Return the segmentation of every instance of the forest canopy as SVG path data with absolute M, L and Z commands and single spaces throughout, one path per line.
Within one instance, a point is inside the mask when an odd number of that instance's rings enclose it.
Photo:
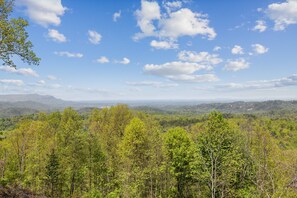
M 174 115 L 166 116 L 145 113 L 129 109 L 126 105 L 120 105 L 109 108 L 95 109 L 89 114 L 82 115 L 69 107 L 62 112 L 44 113 L 15 118 L 6 118 L 1 120 L 0 161 L 0 184 L 10 190 L 14 186 L 32 192 L 34 196 L 61 197 L 254 197 L 297 197 L 296 183 L 297 173 L 297 126 L 296 117 L 280 118 L 267 118 L 263 116 L 249 116 L 239 115 L 229 116 L 216 112 L 195 117 L 195 124 L 184 119 L 184 123 Z M 0 189 L 0 196 L 8 192 Z

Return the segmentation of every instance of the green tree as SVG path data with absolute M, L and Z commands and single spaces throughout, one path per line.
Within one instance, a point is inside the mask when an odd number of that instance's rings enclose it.
M 89 132 L 87 140 L 88 146 L 88 157 L 87 161 L 88 173 L 88 188 L 91 193 L 95 193 L 106 196 L 108 193 L 108 187 L 107 174 L 106 157 L 102 151 L 102 149 L 100 143 L 100 139 L 97 134 L 93 134 Z
M 15 63 L 13 61 L 13 56 L 17 56 L 23 61 L 29 64 L 39 65 L 40 60 L 32 50 L 33 45 L 28 39 L 28 34 L 25 29 L 28 25 L 27 21 L 21 18 L 9 18 L 13 10 L 14 0 L 0 0 L 0 58 L 3 62 L 3 65 L 6 65 L 16 67 Z
M 148 154 L 148 137 L 146 128 L 144 123 L 138 118 L 133 118 L 125 130 L 124 137 L 119 146 L 119 153 L 121 157 L 121 165 L 122 187 L 123 185 L 122 192 L 124 197 L 144 197 L 145 180 L 147 176 L 148 158 L 149 158 Z
M 75 111 L 71 108 L 66 108 L 62 114 L 58 135 L 57 151 L 60 158 L 61 170 L 63 173 L 63 190 L 66 194 L 64 195 L 69 196 L 80 195 L 85 187 L 85 176 L 87 169 L 87 134 L 83 129 L 82 121 L 80 115 Z
M 97 137 L 96 138 L 100 139 L 100 146 L 104 155 L 106 156 L 107 175 L 108 185 L 108 190 L 110 193 L 114 192 L 118 193 L 120 183 L 119 178 L 119 163 L 120 159 L 118 151 L 118 146 L 120 142 L 123 138 L 125 129 L 129 123 L 133 116 L 127 105 L 118 105 L 113 107 L 100 110 L 97 109 L 93 110 L 89 120 L 89 127 L 90 133 Z
M 167 156 L 169 163 L 169 169 L 170 173 L 175 177 L 176 183 L 177 197 L 191 197 L 189 185 L 193 184 L 194 180 L 195 163 L 196 159 L 195 154 L 195 149 L 193 141 L 190 139 L 187 133 L 184 129 L 178 127 L 169 130 L 166 135 L 164 145 L 165 143 L 165 152 Z
M 237 175 L 240 171 L 243 162 L 242 158 L 242 154 L 237 143 L 236 135 L 223 117 L 221 113 L 216 112 L 212 112 L 209 116 L 206 128 L 198 137 L 198 146 L 201 153 L 203 166 L 202 167 L 203 173 L 205 173 L 204 182 L 208 186 L 209 190 L 208 196 L 213 198 L 220 197 L 230 197 L 234 196 L 233 190 L 237 181 Z
M 60 174 L 61 176 L 60 170 L 60 166 L 57 154 L 56 154 L 54 149 L 53 149 L 49 156 L 49 158 L 46 167 L 46 184 L 49 188 L 51 198 L 52 197 L 58 197 L 59 193 L 61 193 L 59 188 L 60 186 Z

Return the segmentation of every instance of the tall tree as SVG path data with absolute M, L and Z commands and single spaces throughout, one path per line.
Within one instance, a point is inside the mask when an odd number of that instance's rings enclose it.
M 60 166 L 57 154 L 56 154 L 54 149 L 53 149 L 50 154 L 49 157 L 46 167 L 46 184 L 49 188 L 50 195 L 52 198 L 57 197 L 58 197 L 59 193 L 61 193 L 59 188 L 60 186 L 60 174 L 61 176 L 60 170 Z
M 65 195 L 72 196 L 75 194 L 80 194 L 85 186 L 84 179 L 84 173 L 87 168 L 87 133 L 83 132 L 83 127 L 81 117 L 77 112 L 70 108 L 66 108 L 62 114 L 58 135 L 58 146 L 57 151 L 61 161 L 60 161 L 63 173 L 64 180 L 63 185 L 64 183 L 65 192 L 70 192 Z
M 177 197 L 190 197 L 191 195 L 189 191 L 189 186 L 193 183 L 194 179 L 195 161 L 195 150 L 193 141 L 189 137 L 187 133 L 184 129 L 178 127 L 176 128 L 170 129 L 167 133 L 165 137 L 165 145 L 166 153 L 169 163 L 169 170 L 171 174 L 172 174 L 176 181 L 176 185 Z
M 145 182 L 148 164 L 149 153 L 148 152 L 148 137 L 146 128 L 144 123 L 138 118 L 133 118 L 128 126 L 126 127 L 123 140 L 120 142 L 119 149 L 119 153 L 121 157 L 121 167 L 122 185 L 123 187 L 122 192 L 124 197 L 146 197 L 144 192 L 145 186 Z
M 207 124 L 206 130 L 199 135 L 198 139 L 198 143 L 199 149 L 201 153 L 203 162 L 203 172 L 206 173 L 206 177 L 204 177 L 204 181 L 208 186 L 209 190 L 209 194 L 207 196 L 214 198 L 219 197 L 232 197 L 232 189 L 237 180 L 237 175 L 241 167 L 243 162 L 242 155 L 238 146 L 235 134 L 229 126 L 223 117 L 221 113 L 216 112 L 212 112 L 209 116 Z
M 116 193 L 118 192 L 119 184 L 119 177 L 118 173 L 119 171 L 118 162 L 120 161 L 118 153 L 118 148 L 119 142 L 123 139 L 124 133 L 126 127 L 129 123 L 133 116 L 127 105 L 119 105 L 109 108 L 105 108 L 101 110 L 93 110 L 89 120 L 89 128 L 90 132 L 100 140 L 100 146 L 102 149 L 102 151 L 106 157 L 107 173 L 108 171 L 107 178 L 109 184 L 108 187 L 108 191 L 111 193 L 115 192 Z
M 17 56 L 23 61 L 29 64 L 39 65 L 40 60 L 32 50 L 33 45 L 28 39 L 28 34 L 25 29 L 29 25 L 27 21 L 21 18 L 9 18 L 13 10 L 14 0 L 0 0 L 0 58 L 3 62 L 3 65 L 11 66 L 16 67 L 16 66 L 13 60 L 13 56 Z

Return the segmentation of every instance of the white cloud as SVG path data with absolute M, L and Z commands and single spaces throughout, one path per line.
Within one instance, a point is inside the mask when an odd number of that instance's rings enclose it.
M 224 68 L 224 70 L 231 71 L 237 71 L 249 68 L 250 63 L 245 60 L 246 59 L 241 58 L 240 59 L 232 60 L 228 60 Z
M 57 26 L 61 24 L 61 20 L 60 17 L 63 16 L 67 8 L 62 5 L 62 1 L 60 0 L 18 0 L 16 1 L 17 5 L 24 6 L 26 7 L 26 13 L 29 17 L 31 19 L 38 24 L 43 26 L 46 27 L 49 25 L 53 25 Z
M 150 44 L 152 48 L 153 47 L 157 49 L 176 49 L 178 48 L 178 44 L 175 43 L 171 41 L 160 41 L 152 40 Z
M 188 46 L 192 46 L 194 44 L 190 41 L 189 41 L 185 44 Z
M 102 37 L 98 32 L 91 30 L 88 31 L 89 40 L 91 43 L 97 45 L 95 44 L 99 44 L 102 38 Z
M 206 65 L 216 65 L 222 62 L 222 59 L 219 58 L 217 54 L 210 54 L 207 52 L 199 52 L 199 53 L 192 51 L 182 51 L 178 53 L 178 57 L 180 60 L 194 62 L 200 63 Z
M 250 81 L 243 83 L 232 83 L 220 85 L 219 84 L 218 88 L 222 88 L 239 89 L 266 89 L 282 87 L 295 86 L 297 86 L 297 74 L 292 74 L 292 75 L 285 77 L 277 79 L 267 80 Z
M 169 79 L 177 81 L 191 82 L 195 83 L 204 82 L 214 82 L 219 80 L 219 79 L 216 75 L 212 74 L 195 75 L 190 75 L 184 74 L 182 75 L 170 76 Z
M 48 79 L 53 81 L 58 79 L 57 78 L 57 77 L 52 75 L 48 75 L 47 78 Z
M 39 80 L 41 81 L 36 82 L 41 85 L 45 85 L 47 83 L 43 80 Z
M 102 63 L 100 64 L 109 63 L 109 59 L 107 57 L 103 56 L 100 57 L 100 58 L 95 61 L 98 63 Z
M 198 71 L 205 70 L 210 70 L 213 68 L 210 66 L 208 66 L 201 64 L 190 62 L 182 62 L 179 61 L 175 62 L 171 62 L 165 63 L 160 65 L 148 64 L 144 66 L 144 72 L 148 74 L 164 77 L 171 80 L 189 82 L 207 82 L 219 80 L 216 76 L 212 74 L 208 74 L 200 75 L 194 74 Z
M 7 66 L 0 66 L 0 71 L 2 71 L 10 73 L 14 73 L 19 75 L 28 76 L 38 77 L 39 75 L 38 76 L 37 72 L 30 68 L 21 68 L 17 69 L 13 67 Z
M 152 36 L 156 35 L 155 31 L 156 29 L 153 23 L 155 19 L 156 20 L 159 20 L 161 17 L 160 8 L 158 3 L 156 2 L 151 2 L 143 0 L 141 2 L 141 8 L 140 10 L 136 10 L 135 14 L 137 18 L 137 25 L 138 25 L 142 32 L 135 35 L 134 37 L 136 40 L 147 36 Z
M 7 79 L 0 79 L 0 84 L 6 84 L 20 86 L 24 85 L 24 82 L 21 80 Z
M 83 56 L 83 54 L 79 53 L 73 53 L 66 51 L 62 51 L 58 52 L 55 52 L 53 53 L 59 56 L 65 56 L 71 58 L 82 58 Z
M 287 28 L 287 26 L 294 24 L 297 24 L 297 0 L 286 0 L 285 2 L 281 3 L 273 3 L 269 5 L 265 12 L 270 19 L 274 21 L 275 25 L 274 26 L 274 30 L 277 31 L 281 31 Z
M 66 37 L 58 31 L 54 29 L 49 29 L 48 32 L 48 37 L 52 39 L 53 41 L 58 42 L 60 43 L 65 42 L 67 41 Z
M 263 54 L 268 52 L 269 48 L 267 48 L 260 44 L 254 44 L 252 45 L 253 51 L 255 54 Z
M 121 16 L 121 10 L 119 10 L 119 11 L 114 13 L 113 16 L 113 21 L 116 22 L 117 22 L 117 21 Z
M 202 70 L 209 70 L 213 69 L 211 67 L 196 63 L 184 62 L 176 61 L 178 62 L 170 62 L 159 65 L 151 64 L 147 64 L 144 66 L 144 70 L 146 73 L 155 75 L 160 76 L 171 76 L 185 74 L 192 74 L 197 71 Z
M 220 51 L 222 48 L 219 46 L 215 46 L 213 49 L 213 51 Z
M 134 36 L 134 39 L 140 39 L 146 37 L 153 36 L 161 38 L 165 38 L 173 40 L 177 40 L 179 37 L 186 36 L 192 36 L 201 35 L 206 37 L 211 40 L 215 38 L 216 34 L 213 28 L 209 27 L 209 21 L 206 15 L 199 13 L 193 12 L 187 8 L 181 8 L 176 11 L 170 12 L 166 14 L 161 14 L 160 7 L 158 3 L 153 1 L 151 2 L 143 0 L 141 4 L 141 9 L 136 11 L 137 23 L 141 31 Z M 153 24 L 157 22 L 157 25 Z M 168 4 L 166 4 L 168 8 Z
M 173 11 L 182 7 L 182 2 L 180 1 L 174 1 L 170 2 L 166 2 L 164 3 L 164 7 L 167 11 L 169 13 Z
M 252 30 L 255 31 L 262 32 L 266 31 L 266 28 L 267 30 L 266 22 L 262 20 L 258 20 L 257 19 L 256 24 Z
M 167 83 L 156 81 L 142 81 L 140 82 L 126 82 L 127 85 L 134 86 L 149 86 L 157 88 L 165 88 L 176 87 L 179 85 L 175 83 Z
M 175 12 L 170 13 L 168 18 L 163 18 L 160 22 L 160 31 L 159 35 L 162 37 L 168 37 L 173 39 L 177 39 L 178 37 L 185 36 L 194 36 L 199 35 L 206 36 L 210 40 L 214 39 L 216 36 L 214 29 L 209 27 L 209 20 L 203 14 L 199 13 L 192 12 L 189 8 L 183 8 Z
M 238 45 L 236 45 L 232 48 L 231 53 L 234 54 L 238 54 L 236 55 L 244 54 L 244 51 L 242 47 Z
M 125 65 L 130 63 L 130 60 L 128 58 L 124 57 L 121 61 L 114 61 L 117 63 L 124 64 Z
M 62 85 L 55 83 L 57 84 L 53 84 L 49 85 L 49 88 L 58 89 L 62 87 Z

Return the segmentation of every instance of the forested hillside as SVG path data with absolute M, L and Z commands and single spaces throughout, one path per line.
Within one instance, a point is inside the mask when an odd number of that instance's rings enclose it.
M 290 101 L 276 100 L 258 102 L 246 101 L 227 102 L 219 101 L 214 101 L 206 103 L 205 101 L 193 100 L 164 100 L 124 101 L 82 101 L 78 102 L 62 100 L 52 96 L 33 94 L 20 94 L 16 95 L 0 95 L 0 118 L 11 117 L 25 115 L 29 115 L 34 113 L 43 112 L 63 111 L 65 108 L 70 107 L 81 112 L 88 112 L 94 108 L 101 108 L 113 106 L 120 104 L 127 104 L 130 108 L 152 114 L 177 114 L 189 116 L 190 115 L 197 115 L 210 113 L 212 111 L 219 111 L 224 113 L 243 114 L 250 114 L 281 115 L 284 113 L 297 113 L 297 101 L 295 100 Z
M 188 116 L 174 115 L 149 114 L 129 109 L 126 105 L 120 105 L 109 108 L 95 109 L 89 114 L 80 114 L 69 107 L 62 112 L 43 113 L 27 116 L 0 119 L 0 126 L 0 197 L 7 197 L 22 193 L 31 194 L 31 197 L 150 197 L 248 197 L 252 198 L 277 197 L 297 197 L 297 114 L 288 116 L 284 115 L 280 118 L 272 118 L 256 115 L 222 114 L 218 112 L 212 112 L 208 114 Z

